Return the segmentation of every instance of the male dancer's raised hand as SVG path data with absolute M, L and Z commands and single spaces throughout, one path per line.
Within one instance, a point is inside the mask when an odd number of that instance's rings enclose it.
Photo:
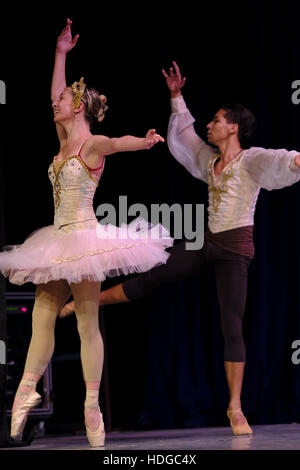
M 166 83 L 171 93 L 171 98 L 175 98 L 181 95 L 181 88 L 185 85 L 186 79 L 181 77 L 180 69 L 179 68 L 175 61 L 173 61 L 173 64 L 174 68 L 170 67 L 169 71 L 170 69 L 169 76 L 163 68 L 162 72 L 166 80 Z M 175 72 L 174 71 L 175 68 Z

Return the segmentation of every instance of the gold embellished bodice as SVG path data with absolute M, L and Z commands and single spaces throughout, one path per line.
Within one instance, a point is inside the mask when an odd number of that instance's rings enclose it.
M 258 186 L 249 175 L 243 164 L 243 159 L 244 151 L 241 151 L 222 171 L 217 178 L 214 173 L 214 166 L 219 157 L 219 154 L 213 154 L 209 161 L 207 170 L 208 174 L 209 203 L 208 212 L 209 216 L 208 225 L 210 230 L 214 233 L 244 226 L 253 225 L 255 208 L 256 203 L 260 188 Z
M 54 226 L 57 230 L 63 227 L 74 230 L 84 228 L 89 228 L 94 227 L 97 220 L 93 208 L 93 199 L 101 174 L 96 178 L 77 154 L 64 160 L 58 167 L 54 166 L 55 158 L 49 167 L 48 172 L 49 178 L 53 188 L 54 203 L 55 207 Z

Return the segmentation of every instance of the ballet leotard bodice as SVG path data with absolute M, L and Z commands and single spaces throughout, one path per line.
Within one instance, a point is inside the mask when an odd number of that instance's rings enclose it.
M 57 229 L 73 224 L 75 229 L 81 228 L 78 226 L 83 224 L 83 228 L 91 228 L 97 221 L 93 207 L 93 198 L 101 176 L 103 171 L 105 156 L 103 159 L 101 166 L 95 169 L 89 168 L 83 160 L 80 154 L 82 145 L 78 153 L 65 159 L 58 167 L 55 158 L 49 167 L 48 173 L 53 189 L 54 203 L 55 209 L 54 226 Z
M 9 250 L 0 254 L 0 272 L 13 283 L 19 285 L 29 282 L 39 285 L 55 281 L 63 280 L 70 285 L 87 281 L 101 283 L 108 277 L 132 274 L 147 271 L 153 267 L 167 262 L 169 254 L 165 249 L 173 245 L 173 240 L 170 236 L 168 230 L 159 224 L 153 226 L 141 217 L 119 227 L 109 223 L 99 223 L 93 209 L 93 198 L 103 171 L 105 156 L 98 168 L 90 168 L 81 156 L 80 151 L 60 162 L 55 156 L 47 171 L 53 188 L 55 210 L 54 224 L 39 228 L 29 235 L 22 244 L 9 246 Z

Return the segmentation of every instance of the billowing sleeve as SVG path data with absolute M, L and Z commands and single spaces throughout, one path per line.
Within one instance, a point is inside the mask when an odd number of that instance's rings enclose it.
M 261 187 L 268 190 L 278 189 L 295 184 L 300 180 L 300 168 L 297 167 L 294 162 L 295 158 L 300 152 L 296 151 L 289 151 L 282 149 L 275 150 L 256 147 L 252 147 L 247 150 L 243 158 L 245 167 L 253 180 Z
M 218 153 L 214 148 L 208 145 L 196 134 L 193 124 L 195 120 L 187 108 L 184 100 L 182 96 L 171 99 L 172 114 L 171 114 L 169 122 L 167 139 L 169 150 L 176 160 L 184 166 L 193 176 L 208 183 L 207 164 L 213 153 Z

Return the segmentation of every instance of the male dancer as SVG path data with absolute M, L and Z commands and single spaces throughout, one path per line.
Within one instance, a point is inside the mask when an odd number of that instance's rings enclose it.
M 216 273 L 217 291 L 221 314 L 221 324 L 224 341 L 224 361 L 230 397 L 227 413 L 234 434 L 253 434 L 241 409 L 241 393 L 245 363 L 245 345 L 242 333 L 242 323 L 246 300 L 248 267 L 254 255 L 253 234 L 253 222 L 256 202 L 261 187 L 268 190 L 277 189 L 294 184 L 300 179 L 300 155 L 298 151 L 270 150 L 254 147 L 243 151 L 240 140 L 251 135 L 255 126 L 255 116 L 241 104 L 225 105 L 215 114 L 213 119 L 207 126 L 209 143 L 218 148 L 218 150 L 206 144 L 194 131 L 194 119 L 187 108 L 181 92 L 186 80 L 181 77 L 179 68 L 175 62 L 168 75 L 163 69 L 163 74 L 171 94 L 172 113 L 170 119 L 168 133 L 168 145 L 171 153 L 193 176 L 206 182 L 209 186 L 208 229 L 206 233 L 203 248 L 199 250 L 187 250 L 184 241 L 176 245 L 169 250 L 171 254 L 166 264 L 152 269 L 100 293 L 99 304 L 104 305 L 140 299 L 162 283 L 187 278 L 205 271 L 209 265 L 213 265 Z M 59 316 L 66 316 L 74 310 L 73 301 L 64 307 Z

